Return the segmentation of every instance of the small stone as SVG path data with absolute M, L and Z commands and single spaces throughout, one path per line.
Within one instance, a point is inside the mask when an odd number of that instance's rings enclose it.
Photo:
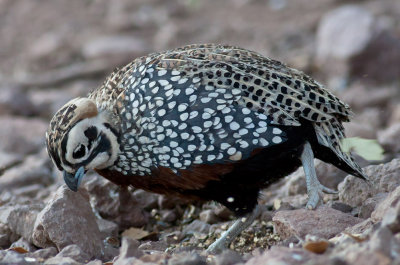
M 215 263 L 215 265 L 232 265 L 237 264 L 243 262 L 243 260 L 240 254 L 234 251 L 228 249 L 226 250 L 225 250 L 220 254 L 216 256 L 214 261 Z
M 359 213 L 358 217 L 361 218 L 366 219 L 370 217 L 371 217 L 372 212 L 375 210 L 377 205 L 383 200 L 387 197 L 387 193 L 379 193 L 374 196 L 370 198 L 366 199 L 360 207 Z
M 56 257 L 67 257 L 71 258 L 76 261 L 83 263 L 87 263 L 90 259 L 90 258 L 87 254 L 83 252 L 79 246 L 73 244 L 65 247 L 58 253 Z
M 139 249 L 143 251 L 147 250 L 148 251 L 165 251 L 168 247 L 167 243 L 163 241 L 149 241 L 144 243 L 139 246 Z
M 230 218 L 232 215 L 232 213 L 227 207 L 223 206 L 219 206 L 214 209 L 214 212 L 217 217 L 224 221 L 230 220 Z
M 51 258 L 47 259 L 44 263 L 44 265 L 80 265 L 83 263 L 80 263 L 69 257 L 65 257 L 58 256 Z
M 123 237 L 122 240 L 119 257 L 118 259 L 124 259 L 132 257 L 139 258 L 143 255 L 143 251 L 142 251 L 138 249 L 140 244 L 139 241 L 131 238 L 125 237 Z
M 169 223 L 171 223 L 175 221 L 176 221 L 177 217 L 177 216 L 174 210 L 161 210 L 161 221 Z
M 29 252 L 33 252 L 36 251 L 36 247 L 34 246 L 29 242 L 25 239 L 23 238 L 21 238 L 17 241 L 12 243 L 10 247 L 11 248 L 19 247 L 24 249 Z
M 27 254 L 28 256 L 33 257 L 41 261 L 47 260 L 48 259 L 57 255 L 58 252 L 56 248 L 54 247 L 47 247 L 49 248 L 40 249 L 32 253 Z
M 35 245 L 42 247 L 47 247 L 56 246 L 60 250 L 72 244 L 76 244 L 85 253 L 91 258 L 101 258 L 104 248 L 100 232 L 96 222 L 96 218 L 89 203 L 87 193 L 81 189 L 76 192 L 72 192 L 65 185 L 61 186 L 50 200 L 47 205 L 39 214 L 34 225 L 33 236 L 33 241 Z
M 329 206 L 332 208 L 336 210 L 340 211 L 344 213 L 349 213 L 351 212 L 353 208 L 349 205 L 341 202 L 336 201 L 334 202 Z
M 182 232 L 184 234 L 197 232 L 199 233 L 208 234 L 210 229 L 210 225 L 202 221 L 196 219 L 185 227 L 184 228 Z
M 37 261 L 33 258 L 25 257 L 25 255 L 14 251 L 6 251 L 6 252 L 3 258 L 1 259 L 0 260 L 0 264 L 9 264 L 28 265 L 39 265 L 39 262 Z
M 85 265 L 103 265 L 103 262 L 100 260 L 93 260 L 88 263 Z
M 372 211 L 371 218 L 376 222 L 377 222 L 381 221 L 388 211 L 392 208 L 396 209 L 397 202 L 400 200 L 400 185 L 398 188 L 388 194 L 389 195 L 378 204 L 373 212 Z M 399 212 L 393 211 L 395 210 L 391 210 L 389 214 L 394 214 L 392 218 L 394 218 L 393 220 L 397 217 Z M 387 220 L 391 219 L 390 215 L 386 216 Z
M 155 264 L 167 264 L 167 260 L 171 257 L 170 256 L 168 253 L 158 252 L 154 252 L 150 254 L 146 254 L 141 257 L 140 260 L 146 263 Z
M 97 224 L 99 228 L 102 238 L 113 237 L 117 237 L 119 228 L 117 224 L 111 221 L 109 221 L 105 219 L 96 219 Z
M 365 181 L 359 178 L 355 177 L 349 174 L 344 180 L 344 181 L 339 184 L 339 198 L 342 202 L 351 206 L 352 207 L 356 207 L 361 205 L 365 200 L 373 195 L 373 192 L 370 185 Z
M 201 212 L 199 216 L 200 220 L 204 222 L 209 224 L 213 224 L 217 223 L 221 221 L 215 214 L 213 210 L 209 209 Z
M 182 252 L 180 253 L 179 253 L 169 259 L 168 264 L 169 265 L 206 265 L 207 263 L 205 258 L 194 252 Z
M 144 209 L 149 210 L 156 208 L 157 208 L 158 200 L 158 195 L 157 194 L 144 191 L 145 190 L 138 189 L 133 192 L 133 195 L 139 203 Z
M 328 239 L 336 235 L 345 230 L 345 228 L 352 226 L 362 221 L 362 219 L 356 218 L 348 214 L 338 211 L 326 206 L 321 206 L 314 210 L 301 209 L 288 211 L 278 211 L 273 218 L 275 231 L 283 239 L 287 238 L 293 235 L 303 238 L 308 234 L 323 238 Z

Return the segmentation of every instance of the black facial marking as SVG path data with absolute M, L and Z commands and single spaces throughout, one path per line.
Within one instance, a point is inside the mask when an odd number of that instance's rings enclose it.
M 87 138 L 88 138 L 90 142 L 91 141 L 95 140 L 97 137 L 97 128 L 93 126 L 92 126 L 88 128 L 87 128 L 84 133 Z
M 85 147 L 82 143 L 73 153 L 72 156 L 74 159 L 78 159 L 84 156 L 86 152 Z

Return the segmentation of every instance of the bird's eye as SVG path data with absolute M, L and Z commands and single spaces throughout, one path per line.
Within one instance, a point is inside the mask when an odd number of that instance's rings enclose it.
M 73 155 L 72 155 L 74 159 L 78 159 L 83 157 L 85 155 L 86 151 L 85 147 L 82 143 L 81 145 L 77 147 L 73 153 Z

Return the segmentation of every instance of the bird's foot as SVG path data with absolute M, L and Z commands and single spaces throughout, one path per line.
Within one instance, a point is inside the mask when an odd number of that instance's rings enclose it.
M 311 210 L 316 208 L 318 204 L 323 196 L 323 193 L 330 194 L 338 194 L 338 191 L 328 188 L 321 184 L 320 184 L 318 180 L 316 180 L 316 183 L 312 183 L 307 189 L 308 189 L 308 200 L 306 206 L 306 208 Z

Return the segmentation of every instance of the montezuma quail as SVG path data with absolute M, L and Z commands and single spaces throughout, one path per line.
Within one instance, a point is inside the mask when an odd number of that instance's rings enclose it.
M 349 121 L 350 108 L 318 83 L 303 73 L 257 53 L 236 47 L 208 44 L 187 46 L 162 53 L 155 53 L 137 59 L 120 69 L 115 70 L 100 87 L 96 89 L 85 98 L 78 98 L 70 101 L 57 112 L 51 121 L 47 136 L 47 147 L 52 160 L 64 174 L 65 182 L 72 190 L 76 191 L 85 172 L 92 169 L 116 184 L 129 185 L 149 191 L 196 199 L 218 201 L 239 216 L 243 216 L 222 237 L 209 247 L 209 251 L 217 251 L 226 246 L 258 216 L 257 198 L 261 189 L 294 171 L 302 164 L 305 172 L 309 199 L 307 205 L 311 209 L 317 206 L 321 192 L 335 192 L 319 184 L 313 163 L 314 156 L 339 168 L 350 174 L 365 179 L 362 169 L 353 161 L 352 157 L 341 150 L 340 143 L 344 136 L 343 122 Z

